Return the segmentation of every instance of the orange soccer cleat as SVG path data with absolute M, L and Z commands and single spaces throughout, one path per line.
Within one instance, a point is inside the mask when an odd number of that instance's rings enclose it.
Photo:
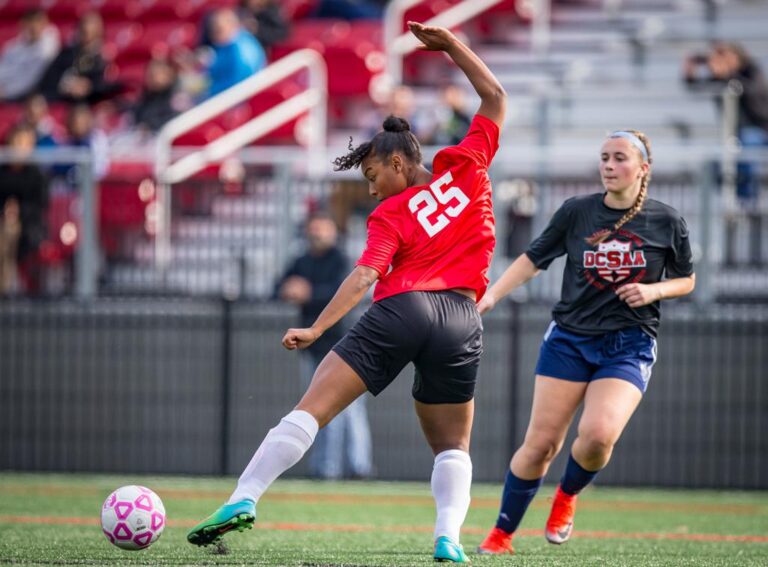
M 570 538 L 573 528 L 573 519 L 574 519 L 577 495 L 569 495 L 563 492 L 559 484 L 554 497 L 552 508 L 546 524 L 545 532 L 545 536 L 548 541 L 553 544 L 561 544 L 566 542 Z
M 488 534 L 483 542 L 477 547 L 477 554 L 490 555 L 515 554 L 512 544 L 513 533 L 508 533 L 495 526 Z

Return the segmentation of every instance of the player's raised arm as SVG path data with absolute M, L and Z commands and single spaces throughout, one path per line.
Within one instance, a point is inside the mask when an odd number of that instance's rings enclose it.
M 417 22 L 408 22 L 409 29 L 423 44 L 422 49 L 446 52 L 467 77 L 480 97 L 481 103 L 478 113 L 488 118 L 494 122 L 501 128 L 504 121 L 506 109 L 506 93 L 497 79 L 480 58 L 451 32 L 445 28 L 426 26 Z

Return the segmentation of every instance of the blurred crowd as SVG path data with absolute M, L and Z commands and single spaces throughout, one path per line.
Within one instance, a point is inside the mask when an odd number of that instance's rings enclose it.
M 112 77 L 103 19 L 97 11 L 82 14 L 71 38 L 66 41 L 43 9 L 31 8 L 20 18 L 18 34 L 0 48 L 0 104 L 13 104 L 19 109 L 4 126 L 4 146 L 14 155 L 2 163 L 0 185 L 0 294 L 34 292 L 41 283 L 34 277 L 36 258 L 46 236 L 46 214 L 50 196 L 75 192 L 79 181 L 79 169 L 72 163 L 31 163 L 24 157 L 36 148 L 76 147 L 89 149 L 92 179 L 99 181 L 109 170 L 110 146 L 151 144 L 153 135 L 178 113 L 254 74 L 267 64 L 267 51 L 272 44 L 288 36 L 290 23 L 283 16 L 278 2 L 271 0 L 242 0 L 236 9 L 222 8 L 211 10 L 200 23 L 199 46 L 193 51 L 178 51 L 153 58 L 146 64 L 141 89 L 137 93 Z
M 49 202 L 75 196 L 82 174 L 73 163 L 30 163 L 22 156 L 33 149 L 65 147 L 86 149 L 90 156 L 90 177 L 98 183 L 110 170 L 110 157 L 123 148 L 151 150 L 155 134 L 177 114 L 249 77 L 267 65 L 274 47 L 291 36 L 291 19 L 285 15 L 285 4 L 276 0 L 241 0 L 231 8 L 213 8 L 197 21 L 195 46 L 153 51 L 151 58 L 143 62 L 141 86 L 125 84 L 113 71 L 112 54 L 101 15 L 97 11 L 82 14 L 73 33 L 61 32 L 43 9 L 31 8 L 18 21 L 18 34 L 0 47 L 0 111 L 4 103 L 18 109 L 11 120 L 0 124 L 0 137 L 15 156 L 0 162 L 0 294 L 30 292 L 40 287 L 37 264 L 46 240 Z M 447 81 L 438 87 L 440 103 L 418 101 L 418 93 L 406 85 L 394 87 L 376 107 L 366 96 L 359 110 L 351 103 L 355 141 L 363 141 L 378 130 L 389 113 L 406 118 L 420 141 L 427 146 L 446 146 L 460 141 L 472 120 L 463 89 Z M 736 82 L 740 86 L 738 136 L 744 147 L 768 146 L 768 84 L 759 66 L 740 45 L 722 41 L 713 43 L 706 52 L 694 54 L 684 62 L 684 79 L 693 90 Z M 326 204 L 342 235 L 347 232 L 351 214 L 369 212 L 373 205 L 359 181 L 342 180 L 335 184 Z M 317 18 L 369 19 L 382 17 L 385 0 L 324 0 L 315 2 L 307 16 Z M 737 193 L 745 203 L 752 203 L 758 194 L 759 171 L 756 164 L 744 159 L 738 166 Z M 526 207 L 512 219 L 525 235 L 508 238 L 511 250 L 519 247 L 511 241 L 525 240 L 530 214 Z
M 291 34 L 291 21 L 284 15 L 284 7 L 277 0 L 241 0 L 231 8 L 214 8 L 203 15 L 198 23 L 198 39 L 194 48 L 180 46 L 154 54 L 145 62 L 141 89 L 123 83 L 111 67 L 113 54 L 106 39 L 104 21 L 97 11 L 82 14 L 71 37 L 65 37 L 43 9 L 31 8 L 20 18 L 18 34 L 0 48 L 0 104 L 11 104 L 20 109 L 4 129 L 4 140 L 8 148 L 19 146 L 29 150 L 63 147 L 89 150 L 91 178 L 98 183 L 110 169 L 110 155 L 123 149 L 152 148 L 155 134 L 174 116 L 246 79 L 267 65 L 271 48 Z M 36 250 L 45 239 L 48 197 L 75 195 L 81 178 L 79 168 L 71 163 L 29 163 L 21 160 L 5 164 L 0 202 L 3 212 L 0 293 L 31 292 L 40 285 L 26 276 L 31 270 L 10 270 L 10 266 L 35 265 Z M 388 101 L 357 124 L 361 136 L 379 128 L 386 114 L 395 113 L 409 118 L 425 143 L 445 144 L 460 139 L 469 123 L 459 88 L 447 86 L 444 91 L 445 111 L 428 115 L 415 108 L 412 89 L 401 87 L 392 92 Z M 323 0 L 315 3 L 308 16 L 316 18 L 369 19 L 382 17 L 385 0 Z M 343 186 L 331 198 L 335 219 L 345 231 L 346 217 L 361 199 L 346 199 Z M 13 187 L 36 187 L 27 194 L 8 189 L 11 180 L 22 175 L 26 181 Z

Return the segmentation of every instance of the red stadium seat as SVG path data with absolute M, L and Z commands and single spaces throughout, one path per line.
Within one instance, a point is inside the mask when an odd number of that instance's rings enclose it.
M 284 0 L 282 3 L 282 7 L 285 17 L 291 20 L 297 20 L 309 16 L 315 9 L 319 3 L 319 0 Z
M 298 22 L 294 24 L 291 36 L 286 42 L 298 48 L 303 47 L 313 41 L 319 41 L 324 45 L 329 45 L 339 43 L 349 36 L 353 25 L 349 21 L 338 19 L 309 19 Z
M 141 200 L 138 189 L 140 182 L 102 181 L 100 185 L 99 214 L 100 221 L 102 228 L 142 227 L 145 220 L 146 203 Z
M 56 4 L 56 0 L 39 0 L 34 2 L 29 0 L 0 0 L 0 18 L 3 20 L 17 20 L 30 9 L 35 8 L 41 8 L 47 11 L 51 9 Z
M 218 116 L 181 136 L 174 141 L 174 145 L 179 146 L 196 146 L 203 145 L 215 140 L 228 132 L 237 128 L 249 120 L 252 116 L 252 112 L 249 104 L 242 104 Z
M 408 32 L 407 23 L 409 21 L 425 22 L 435 15 L 435 13 L 432 9 L 430 4 L 423 2 L 416 5 L 406 11 L 403 16 L 401 30 L 404 34 L 407 30 Z
M 249 101 L 253 117 L 259 115 L 287 99 L 301 92 L 304 89 L 294 79 L 287 79 L 260 93 Z M 269 132 L 262 138 L 254 142 L 255 145 L 272 144 L 296 144 L 296 139 L 294 133 L 295 125 L 298 118 L 288 122 Z
M 5 45 L 5 43 L 17 36 L 19 29 L 17 22 L 5 21 L 0 22 L 0 48 Z
M 50 260 L 59 260 L 69 256 L 74 252 L 76 241 L 70 241 L 67 237 L 62 242 L 62 228 L 68 223 L 73 223 L 79 230 L 79 209 L 77 201 L 78 195 L 71 193 L 54 193 L 50 199 L 47 213 L 48 235 L 48 246 L 53 246 L 56 251 L 49 249 L 42 256 L 43 261 Z
M 99 185 L 99 219 L 101 242 L 107 256 L 112 257 L 119 255 L 124 248 L 125 241 L 143 233 L 146 219 L 146 209 L 155 199 L 153 184 L 143 186 L 142 182 L 153 179 L 153 169 L 151 164 L 130 162 L 126 163 L 117 162 L 112 164 L 109 172 Z
M 174 140 L 173 145 L 178 146 L 203 146 L 222 136 L 225 132 L 224 128 L 215 123 L 208 122 L 180 136 Z
M 267 111 L 271 108 L 303 90 L 301 84 L 291 77 L 266 90 L 259 93 L 244 104 L 218 116 L 181 136 L 174 141 L 174 146 L 202 146 L 217 139 L 247 122 L 252 118 Z M 297 141 L 294 135 L 295 125 L 298 119 L 294 119 L 276 128 L 253 143 L 258 145 L 267 144 L 295 144 Z
M 196 40 L 197 32 L 195 25 L 189 23 L 167 22 L 155 22 L 142 25 L 138 24 L 126 24 L 127 26 L 134 25 L 135 35 L 130 36 L 130 41 L 118 46 L 116 60 L 117 64 L 122 64 L 139 61 L 146 62 L 153 57 L 167 57 L 173 51 L 183 47 L 192 48 Z
M 49 113 L 56 123 L 63 125 L 66 125 L 67 117 L 69 113 L 70 107 L 69 103 L 59 102 L 54 102 L 49 104 Z
M 461 29 L 472 37 L 477 36 L 487 39 L 506 33 L 511 25 L 519 22 L 528 23 L 516 10 L 516 6 L 521 0 L 504 0 L 462 25 Z M 411 20 L 424 22 L 450 8 L 462 0 L 432 0 L 422 2 L 406 11 L 403 18 L 402 28 L 403 32 L 407 32 L 407 22 Z M 434 59 L 419 51 L 406 56 L 404 63 L 404 75 L 408 80 L 417 82 L 423 68 L 434 65 Z
M 55 24 L 59 30 L 62 45 L 68 44 L 74 40 L 77 29 L 77 21 L 62 21 L 60 22 L 56 22 Z
M 178 22 L 183 21 L 198 24 L 205 13 L 220 7 L 233 7 L 237 6 L 237 0 L 144 0 L 143 9 L 137 17 L 142 22 Z
M 88 11 L 94 9 L 93 2 L 80 0 L 72 1 L 59 0 L 46 8 L 46 12 L 50 20 L 58 25 L 65 23 L 73 27 L 83 14 Z
M 119 20 L 115 21 L 108 21 L 105 27 L 105 43 L 113 46 L 116 53 L 120 53 L 141 39 L 143 31 L 142 25 L 132 22 Z
M 501 35 L 501 38 L 509 30 L 510 26 L 522 24 L 526 25 L 530 24 L 530 17 L 522 10 L 517 9 L 517 6 L 522 3 L 518 0 L 505 0 L 478 16 L 472 23 L 474 28 L 480 37 L 487 39 L 491 38 L 495 35 Z
M 295 50 L 307 47 L 312 48 L 323 54 L 328 66 L 329 82 L 328 86 L 330 95 L 367 95 L 371 78 L 383 69 L 384 57 L 382 50 L 382 32 L 380 20 L 350 22 L 343 20 L 320 19 L 296 22 L 291 37 L 286 41 L 273 47 L 273 56 L 277 59 Z
M 8 133 L 22 118 L 22 105 L 18 104 L 4 104 L 0 104 L 0 144 L 4 144 Z
M 135 61 L 137 62 L 122 63 L 115 65 L 116 73 L 115 80 L 122 85 L 123 91 L 131 95 L 138 95 L 142 90 L 147 63 L 146 61 Z

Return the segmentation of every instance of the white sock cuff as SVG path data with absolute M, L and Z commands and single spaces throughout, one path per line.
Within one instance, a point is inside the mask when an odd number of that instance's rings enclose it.
M 301 410 L 294 410 L 280 420 L 296 426 L 306 433 L 310 440 L 310 444 L 313 443 L 318 432 L 319 425 L 316 419 L 308 412 Z
M 456 449 L 447 450 L 435 455 L 434 466 L 436 466 L 440 463 L 447 461 L 458 461 L 472 468 L 472 463 L 470 455 L 464 451 Z

